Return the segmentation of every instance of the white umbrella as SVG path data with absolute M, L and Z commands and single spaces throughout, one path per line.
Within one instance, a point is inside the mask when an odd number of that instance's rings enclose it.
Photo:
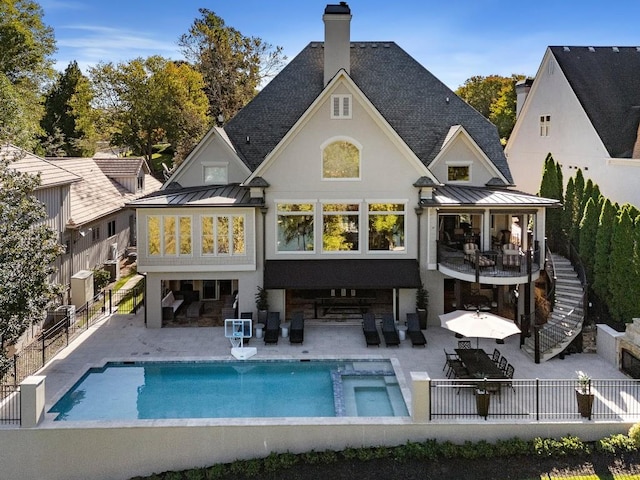
M 440 315 L 441 325 L 444 328 L 467 337 L 503 339 L 507 337 L 521 332 L 518 326 L 512 321 L 490 313 L 475 311 L 456 310 L 452 312 Z

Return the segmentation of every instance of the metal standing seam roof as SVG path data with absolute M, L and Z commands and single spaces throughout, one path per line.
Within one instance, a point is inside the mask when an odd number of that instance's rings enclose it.
M 446 185 L 434 189 L 432 200 L 424 200 L 422 204 L 433 206 L 457 206 L 462 205 L 486 207 L 496 206 L 523 207 L 521 206 L 540 207 L 560 207 L 561 205 L 558 200 L 541 197 L 514 190 L 510 190 L 502 188 L 490 188 Z
M 15 158 L 16 160 L 11 162 L 11 168 L 21 172 L 33 175 L 40 174 L 41 182 L 40 188 L 46 188 L 78 182 L 82 180 L 80 176 L 45 159 L 25 151 L 13 145 L 0 145 L 0 157 L 5 157 L 10 159 Z
M 612 158 L 630 158 L 637 137 L 640 120 L 640 47 L 624 47 L 550 46 L 551 51 L 591 122 Z
M 355 83 L 423 163 L 428 166 L 438 153 L 452 125 L 462 125 L 469 134 L 509 182 L 513 181 L 495 126 L 486 119 L 393 42 L 352 42 L 350 75 Z M 240 156 L 253 172 L 322 92 L 323 88 L 324 51 L 322 42 L 311 42 L 248 104 L 225 126 L 225 130 Z
M 250 198 L 250 189 L 236 184 L 219 186 L 204 186 L 185 188 L 176 191 L 166 190 L 160 191 L 140 199 L 131 202 L 127 205 L 135 208 L 154 207 L 172 207 L 177 206 L 196 207 L 217 206 L 215 207 L 234 206 L 261 206 L 263 203 L 261 199 Z

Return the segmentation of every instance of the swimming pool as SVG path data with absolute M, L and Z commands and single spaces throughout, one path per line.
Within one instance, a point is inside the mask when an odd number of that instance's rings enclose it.
M 48 412 L 57 414 L 57 421 L 201 418 L 280 417 L 407 416 L 408 412 L 391 362 L 384 360 L 355 360 L 341 361 L 307 360 L 303 361 L 280 360 L 274 361 L 164 362 L 111 362 L 100 368 L 90 369 Z

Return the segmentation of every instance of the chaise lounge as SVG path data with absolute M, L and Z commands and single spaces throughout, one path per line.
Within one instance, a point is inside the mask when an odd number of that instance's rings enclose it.
M 363 316 L 363 331 L 366 341 L 367 347 L 372 345 L 376 346 L 380 346 L 380 337 L 376 327 L 375 318 L 374 314 L 370 313 L 365 313 Z
M 394 317 L 390 314 L 384 314 L 382 321 L 382 332 L 385 340 L 385 344 L 387 347 L 392 346 L 400 346 L 400 340 L 397 328 L 396 327 Z
M 264 337 L 264 344 L 277 344 L 279 335 L 280 327 L 280 312 L 268 312 L 267 318 L 267 322 Z
M 407 335 L 411 341 L 413 346 L 426 346 L 427 342 L 425 337 L 420 328 L 418 313 L 407 313 Z
M 295 312 L 291 318 L 289 334 L 289 339 L 291 344 L 302 344 L 304 340 L 304 318 L 302 312 Z

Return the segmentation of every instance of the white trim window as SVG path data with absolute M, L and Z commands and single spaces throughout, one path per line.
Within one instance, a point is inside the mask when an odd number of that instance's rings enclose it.
M 361 169 L 361 147 L 357 144 L 349 139 L 337 138 L 324 143 L 321 147 L 322 151 L 322 180 L 359 180 Z
M 205 185 L 224 185 L 228 184 L 228 163 L 222 162 L 207 162 L 202 164 L 203 168 L 203 181 Z
M 454 183 L 467 183 L 471 181 L 471 173 L 472 163 L 447 163 L 447 182 Z
M 147 217 L 147 254 L 150 256 L 192 256 L 192 218 L 188 216 L 164 215 L 151 215 Z
M 369 251 L 383 251 L 406 252 L 405 239 L 405 228 L 406 206 L 404 203 L 388 202 L 390 203 L 368 203 L 368 234 L 369 232 L 368 247 Z
M 322 207 L 322 249 L 326 252 L 356 252 L 360 250 L 359 232 L 360 210 L 360 205 L 356 203 L 325 203 Z
M 331 96 L 331 119 L 352 119 L 352 94 L 343 94 L 339 95 L 337 94 Z
M 245 215 L 214 215 L 214 216 L 201 216 L 201 252 L 203 256 L 228 256 L 245 255 L 246 251 Z
M 546 137 L 550 136 L 551 116 L 552 115 L 541 115 L 540 118 L 540 136 L 542 137 Z
M 315 208 L 313 203 L 286 203 L 277 203 L 277 213 L 276 217 L 277 225 L 277 252 L 313 252 L 315 248 L 314 243 L 314 212 Z

